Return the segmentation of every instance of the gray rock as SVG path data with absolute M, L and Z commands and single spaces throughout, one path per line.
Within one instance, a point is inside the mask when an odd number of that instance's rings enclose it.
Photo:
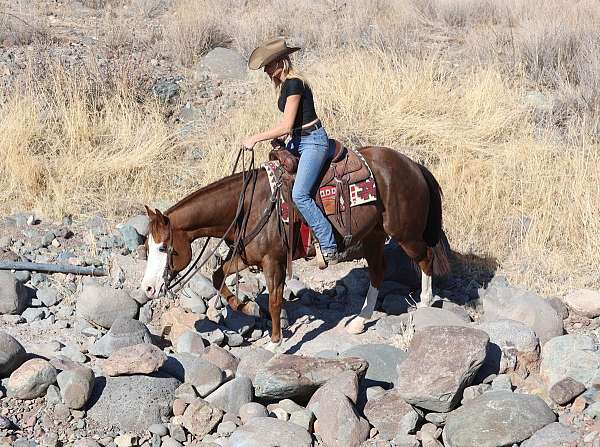
M 492 374 L 500 374 L 516 370 L 521 365 L 527 368 L 530 365 L 536 365 L 539 360 L 539 343 L 538 338 L 533 330 L 529 326 L 519 321 L 502 319 L 496 321 L 477 323 L 472 327 L 482 330 L 488 334 L 490 338 L 490 343 L 484 364 L 481 368 L 478 374 L 478 378 L 482 379 Z M 517 366 L 517 362 L 521 364 Z
M 177 440 L 167 436 L 167 437 L 164 438 L 161 443 L 161 447 L 180 447 L 184 446 L 178 441 Z
M 224 380 L 224 374 L 222 370 L 208 361 L 196 356 L 189 354 L 171 354 L 161 369 L 168 374 L 173 376 L 186 383 L 192 384 L 201 397 L 205 397 L 222 384 Z
M 246 80 L 248 75 L 246 64 L 242 56 L 234 50 L 226 48 L 218 47 L 210 51 L 203 57 L 198 65 L 197 70 L 200 73 L 208 73 L 212 76 L 222 79 Z
M 579 315 L 582 315 L 588 318 L 595 318 L 600 316 L 600 292 L 588 289 L 574 290 L 565 297 L 564 300 L 567 306 L 575 313 Z
M 74 440 L 73 447 L 101 447 L 99 443 L 92 439 L 86 438 L 88 439 L 79 439 L 75 441 Z
M 214 345 L 210 345 L 203 350 L 201 354 L 202 358 L 210 362 L 216 366 L 223 370 L 230 370 L 234 373 L 236 373 L 240 360 L 228 351 L 218 346 Z
M 537 431 L 527 440 L 522 443 L 520 447 L 563 447 L 577 441 L 579 437 L 577 433 L 571 429 L 557 422 L 554 422 Z
M 365 386 L 371 386 L 378 385 L 386 387 L 397 382 L 397 366 L 408 356 L 405 352 L 395 347 L 384 344 L 365 344 L 355 346 L 341 353 L 339 357 L 357 357 L 367 361 L 369 366 L 365 376 Z
M 248 377 L 254 382 L 257 371 L 264 366 L 270 359 L 274 357 L 274 353 L 260 347 L 258 348 L 252 348 L 247 350 L 243 355 L 237 367 L 236 376 L 241 377 Z
M 556 417 L 542 399 L 536 396 L 513 393 L 506 391 L 491 391 L 480 396 L 454 411 L 448 416 L 443 434 L 444 443 L 445 447 L 492 447 L 510 445 L 521 442 L 545 426 L 555 421 Z
M 368 368 L 368 363 L 363 360 L 355 358 L 348 358 L 338 360 L 306 357 L 293 355 L 280 354 L 272 358 L 257 372 L 253 381 L 256 397 L 268 399 L 301 398 L 309 396 L 322 384 L 345 371 L 354 371 L 362 377 Z M 241 363 L 238 367 L 239 374 Z
M 320 408 L 322 404 L 325 405 L 329 402 L 332 395 L 341 394 L 347 397 L 352 404 L 356 404 L 358 396 L 358 377 L 354 371 L 346 371 L 332 378 L 317 390 L 311 397 L 308 406 L 315 414 L 320 413 Z
M 162 437 L 162 436 L 166 436 L 168 434 L 168 430 L 166 426 L 163 424 L 153 424 L 148 427 L 148 431 L 153 434 L 156 434 Z
M 268 417 L 268 412 L 264 405 L 256 402 L 250 402 L 241 406 L 239 410 L 239 416 L 243 424 L 246 424 L 251 418 L 256 417 Z
M 380 438 L 386 440 L 391 440 L 398 434 L 408 434 L 414 432 L 421 417 L 413 408 L 402 399 L 396 390 L 389 390 L 376 398 L 368 401 L 364 409 L 364 413 L 370 424 L 378 430 Z
M 192 385 L 188 383 L 183 383 L 176 389 L 175 393 L 175 397 L 187 403 L 190 403 L 199 396 Z
M 26 321 L 28 323 L 32 323 L 36 321 L 40 321 L 44 319 L 45 315 L 44 309 L 42 308 L 27 308 L 21 315 Z
M 159 81 L 152 88 L 153 92 L 160 101 L 166 103 L 171 103 L 179 94 L 182 88 L 176 82 L 168 81 Z
M 549 389 L 548 392 L 549 397 L 555 402 L 560 405 L 566 405 L 586 390 L 586 386 L 582 383 L 577 381 L 570 377 L 567 377 L 553 384 Z
M 22 345 L 12 336 L 4 332 L 0 332 L 0 378 L 8 376 L 24 362 L 26 358 L 26 352 Z
M 21 282 L 20 283 L 13 274 L 7 271 L 0 271 L 0 314 L 21 314 L 28 304 L 27 294 Z
M 232 331 L 225 331 L 226 341 L 227 345 L 230 347 L 237 347 L 242 345 L 244 340 L 242 335 L 236 332 Z
M 203 339 L 201 335 L 197 332 L 192 330 L 188 330 L 178 337 L 176 341 L 175 348 L 176 352 L 181 353 L 188 353 L 198 355 L 202 354 L 208 342 Z
M 201 274 L 195 274 L 192 278 L 188 283 L 186 287 L 190 289 L 195 295 L 205 300 L 208 300 L 217 294 L 217 291 L 212 284 L 212 281 L 203 275 Z
M 459 404 L 463 389 L 471 382 L 485 358 L 489 338 L 485 332 L 476 329 L 454 326 L 426 328 L 416 333 L 410 344 L 407 358 L 399 365 L 398 370 L 399 377 L 397 387 L 403 399 L 410 404 L 435 412 L 446 412 L 454 408 Z
M 124 224 L 117 227 L 120 234 L 124 241 L 125 245 L 130 251 L 134 251 L 140 245 L 144 244 L 144 237 L 138 233 L 136 229 L 132 225 Z
M 135 318 L 138 312 L 138 303 L 133 299 L 123 290 L 119 290 L 101 286 L 94 282 L 88 280 L 84 284 L 81 292 L 77 299 L 77 315 L 83 318 L 107 329 L 111 328 L 113 322 L 119 318 Z
M 310 447 L 313 445 L 311 435 L 299 425 L 273 418 L 263 417 L 256 417 L 251 419 L 243 426 L 237 429 L 230 437 L 230 445 L 238 447 L 278 447 L 282 446 L 291 447 Z
M 492 283 L 482 296 L 484 313 L 483 321 L 493 321 L 501 319 L 509 319 L 519 321 L 529 326 L 538 337 L 542 346 L 549 340 L 563 334 L 563 323 L 562 319 L 550 304 L 542 298 L 526 290 L 503 286 Z
M 408 312 L 409 306 L 408 302 L 405 296 L 396 294 L 391 294 L 385 296 L 382 303 L 382 308 L 385 313 L 389 315 L 400 315 Z
M 540 375 L 547 385 L 551 386 L 556 382 L 566 377 L 570 377 L 582 383 L 587 386 L 591 386 L 594 378 L 597 377 L 600 366 L 600 347 L 596 340 L 590 336 L 581 334 L 571 334 L 554 338 L 546 343 L 542 348 L 540 368 Z
M 98 378 L 89 404 L 90 408 L 87 412 L 88 419 L 103 427 L 113 427 L 124 432 L 136 432 L 140 433 L 146 430 L 149 425 L 162 423 L 162 417 L 167 417 L 171 412 L 175 391 L 180 384 L 177 379 L 163 375 L 157 374 L 151 376 L 130 376 Z
M 29 360 L 24 363 L 10 375 L 6 387 L 8 396 L 26 400 L 33 399 L 43 396 L 50 385 L 56 382 L 57 371 L 48 361 L 37 358 Z
M 188 293 L 190 296 L 182 296 L 180 299 L 180 304 L 183 308 L 196 314 L 206 314 L 207 308 L 206 304 L 202 298 L 197 296 L 187 289 L 182 290 L 182 294 Z
M 52 243 L 52 242 L 56 237 L 56 236 L 53 231 L 49 231 L 42 237 L 41 244 L 44 247 L 49 247 Z
M 45 306 L 50 307 L 55 305 L 59 303 L 61 299 L 60 298 L 57 291 L 54 289 L 49 287 L 45 287 L 37 290 L 36 294 L 37 298 L 41 300 L 41 301 Z
M 195 327 L 196 331 L 200 334 L 202 338 L 208 340 L 211 344 L 222 345 L 225 340 L 225 336 L 223 332 L 217 324 L 207 319 L 196 322 Z
M 238 312 L 233 311 L 228 305 L 223 311 L 224 321 L 225 326 L 231 330 L 236 332 L 243 336 L 249 333 L 256 323 L 256 319 L 254 317 Z
M 126 221 L 126 225 L 133 227 L 139 235 L 146 237 L 149 232 L 149 226 L 150 220 L 148 216 L 144 214 L 132 217 Z
M 64 347 L 60 350 L 60 355 L 64 356 L 73 361 L 79 363 L 85 363 L 87 359 L 85 355 L 79 351 L 79 349 L 73 346 L 69 345 Z
M 182 418 L 183 426 L 196 437 L 201 438 L 212 431 L 220 421 L 223 415 L 223 411 L 215 407 L 201 398 L 196 398 L 186 409 Z
M 505 390 L 512 391 L 512 382 L 510 376 L 506 374 L 501 374 L 496 377 L 493 380 L 491 385 L 491 389 L 496 391 L 499 390 Z
M 57 382 L 60 389 L 62 400 L 70 409 L 82 409 L 91 396 L 95 381 L 95 374 L 90 368 L 82 367 L 72 369 L 66 370 L 59 373 L 57 377 Z
M 149 343 L 145 343 L 124 347 L 117 350 L 112 353 L 108 360 L 104 363 L 103 368 L 104 373 L 109 376 L 140 374 L 150 374 L 157 371 L 163 366 L 167 359 L 167 357 L 161 349 Z
M 89 353 L 96 356 L 104 357 L 108 357 L 114 352 L 119 349 L 126 347 L 144 343 L 152 343 L 152 337 L 146 325 L 140 321 L 125 317 L 120 317 L 114 321 L 110 330 L 89 348 Z
M 554 308 L 558 315 L 564 320 L 568 318 L 569 314 L 568 308 L 565 304 L 560 298 L 556 297 L 552 297 L 550 298 L 546 298 L 546 299 L 550 305 Z
M 383 338 L 390 338 L 405 331 L 408 326 L 412 325 L 416 332 L 431 326 L 469 326 L 471 320 L 448 310 L 432 307 L 420 308 L 407 314 L 385 316 L 379 319 L 375 326 L 377 334 Z
M 238 415 L 240 408 L 244 405 L 252 401 L 253 393 L 252 383 L 250 379 L 246 377 L 237 377 L 219 387 L 205 398 L 206 401 L 227 413 Z
M 600 402 L 594 402 L 588 407 L 584 410 L 584 414 L 589 418 L 594 419 L 600 419 Z

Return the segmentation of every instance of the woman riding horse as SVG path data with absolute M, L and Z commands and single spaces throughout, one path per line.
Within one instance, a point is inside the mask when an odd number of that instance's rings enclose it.
M 291 137 L 286 148 L 300 158 L 292 194 L 292 198 L 297 208 L 313 231 L 318 240 L 326 265 L 338 263 L 338 252 L 331 224 L 318 207 L 313 198 L 313 193 L 318 181 L 322 169 L 326 162 L 332 158 L 334 153 L 334 146 L 330 144 L 328 136 L 316 113 L 312 90 L 304 78 L 294 72 L 289 55 L 301 48 L 288 46 L 283 38 L 274 38 L 255 49 L 249 59 L 249 68 L 255 70 L 262 68 L 279 91 L 278 107 L 284 116 L 277 126 L 264 132 L 253 135 L 243 140 L 242 144 L 245 149 L 252 150 L 257 142 L 278 139 L 287 135 Z

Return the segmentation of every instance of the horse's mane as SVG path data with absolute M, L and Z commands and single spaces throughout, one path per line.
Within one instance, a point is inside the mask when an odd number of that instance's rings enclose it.
M 176 209 L 194 200 L 199 196 L 214 191 L 212 190 L 218 189 L 234 181 L 240 179 L 244 172 L 238 172 L 218 180 L 203 187 L 191 193 L 167 209 L 164 214 L 168 215 Z M 258 171 L 262 168 L 256 168 L 252 171 Z

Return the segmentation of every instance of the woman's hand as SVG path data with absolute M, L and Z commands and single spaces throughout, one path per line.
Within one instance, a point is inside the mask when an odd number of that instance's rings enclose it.
M 253 149 L 257 142 L 254 138 L 254 136 L 252 136 L 245 138 L 242 142 L 242 147 L 247 150 L 253 150 Z

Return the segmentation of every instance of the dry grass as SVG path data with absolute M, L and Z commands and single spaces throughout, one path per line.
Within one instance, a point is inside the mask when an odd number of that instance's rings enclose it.
M 171 10 L 160 16 L 165 30 L 164 46 L 182 65 L 192 66 L 204 52 L 225 41 L 246 56 L 257 43 L 275 34 L 287 35 L 290 41 L 307 49 L 296 57 L 315 89 L 318 111 L 330 134 L 354 145 L 378 144 L 394 147 L 429 165 L 444 189 L 444 223 L 452 246 L 461 253 L 496 259 L 511 279 L 550 295 L 581 286 L 600 286 L 600 276 L 596 273 L 600 250 L 600 63 L 596 56 L 600 50 L 600 6 L 592 1 L 459 0 L 368 1 L 364 0 L 258 1 L 174 0 Z M 53 67 L 42 88 L 33 81 L 0 110 L 0 131 L 7 136 L 0 141 L 0 195 L 6 211 L 31 207 L 54 215 L 98 211 L 123 214 L 151 199 L 172 200 L 195 188 L 193 180 L 206 183 L 227 174 L 242 137 L 268 127 L 279 118 L 273 90 L 260 75 L 256 96 L 229 112 L 202 134 L 193 134 L 207 154 L 199 167 L 181 159 L 182 149 L 198 142 L 184 140 L 176 127 L 166 123 L 157 104 L 133 100 L 136 96 L 118 83 L 76 82 L 59 67 Z M 109 28 L 104 30 L 108 45 L 125 52 L 130 44 L 127 32 L 116 26 L 111 38 Z M 141 16 L 152 17 L 161 1 L 137 0 L 132 8 Z M 258 159 L 266 158 L 267 144 L 257 147 Z

